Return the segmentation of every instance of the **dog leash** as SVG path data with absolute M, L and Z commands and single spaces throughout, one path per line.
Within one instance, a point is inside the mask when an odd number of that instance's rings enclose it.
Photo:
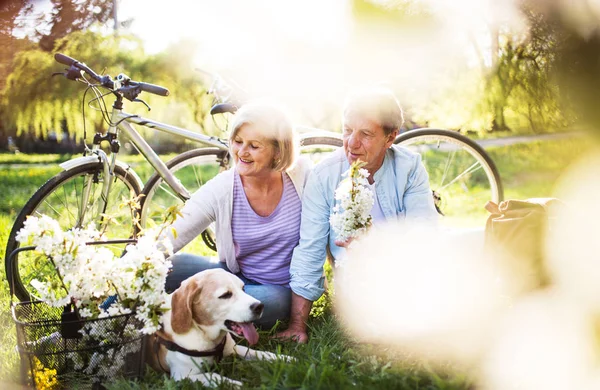
M 162 344 L 169 350 L 174 352 L 178 352 L 188 356 L 195 357 L 207 357 L 214 356 L 217 363 L 222 359 L 223 355 L 224 348 L 226 341 L 227 333 L 221 341 L 214 349 L 206 351 L 191 350 L 184 348 L 177 344 L 171 341 L 165 339 L 155 334 L 156 339 L 157 337 L 156 352 L 158 352 L 158 344 Z

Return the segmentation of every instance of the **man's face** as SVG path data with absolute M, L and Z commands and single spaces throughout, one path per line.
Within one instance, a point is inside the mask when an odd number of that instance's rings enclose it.
M 397 129 L 386 136 L 384 130 L 375 120 L 350 112 L 344 117 L 343 124 L 343 145 L 345 153 L 350 164 L 359 159 L 366 163 L 365 168 L 370 172 L 369 181 L 372 182 L 372 178 L 375 173 L 381 166 L 383 162 L 386 150 L 391 146 L 398 133 Z

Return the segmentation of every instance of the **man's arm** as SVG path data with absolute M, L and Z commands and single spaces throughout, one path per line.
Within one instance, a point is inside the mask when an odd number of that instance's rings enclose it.
M 410 171 L 403 199 L 407 219 L 414 219 L 437 220 L 439 216 L 434 205 L 431 187 L 430 187 L 428 174 L 424 166 L 421 161 L 421 156 L 417 155 L 414 161 L 413 167 Z
M 324 292 L 324 284 L 323 266 L 326 259 L 326 248 L 328 243 L 330 230 L 329 219 L 329 202 L 322 180 L 314 170 L 309 177 L 304 192 L 302 204 L 302 215 L 300 231 L 300 240 L 298 245 L 294 250 L 290 267 L 290 287 L 292 291 L 291 313 L 289 329 L 278 334 L 277 337 L 294 337 L 300 342 L 307 342 L 306 324 L 313 301 L 317 300 Z
M 308 337 L 306 327 L 306 323 L 308 319 L 312 305 L 312 301 L 306 299 L 292 292 L 290 320 L 287 330 L 278 333 L 275 337 L 285 339 L 290 338 L 300 343 L 305 343 L 308 341 Z

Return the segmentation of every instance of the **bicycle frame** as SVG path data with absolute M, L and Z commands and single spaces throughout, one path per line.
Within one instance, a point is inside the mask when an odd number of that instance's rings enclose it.
M 190 195 L 175 176 L 171 173 L 165 164 L 151 147 L 129 122 L 150 128 L 206 145 L 214 147 L 227 151 L 228 147 L 225 142 L 217 137 L 209 136 L 135 115 L 127 113 L 113 106 L 111 114 L 111 124 L 105 134 L 110 134 L 118 140 L 118 131 L 122 131 L 150 164 L 183 201 L 189 199 Z M 79 165 L 83 160 L 94 161 L 98 157 L 104 166 L 104 180 L 101 197 L 98 204 L 100 216 L 104 214 L 108 197 L 114 177 L 114 168 L 117 163 L 117 152 L 112 153 L 110 160 L 104 151 L 100 149 L 100 145 L 96 143 L 92 146 L 91 155 L 70 161 L 60 165 L 66 169 Z M 86 205 L 89 200 L 89 189 L 94 178 L 90 177 L 84 185 L 82 200 L 79 210 L 78 226 L 81 226 L 86 214 Z M 104 224 L 104 217 L 100 223 Z
M 210 146 L 216 147 L 223 150 L 228 150 L 227 144 L 222 140 L 217 137 L 208 136 L 181 128 L 138 116 L 133 116 L 114 108 L 111 123 L 119 123 L 118 128 L 126 134 L 137 149 L 146 159 L 159 174 L 163 179 L 178 195 L 184 201 L 189 199 L 190 195 L 177 179 L 171 174 L 166 165 L 137 131 L 131 126 L 129 122 L 161 131 L 175 136 L 180 137 Z M 116 132 L 115 126 L 111 126 L 107 132 Z

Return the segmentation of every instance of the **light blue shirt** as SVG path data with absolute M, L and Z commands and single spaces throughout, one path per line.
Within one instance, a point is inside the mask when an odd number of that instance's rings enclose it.
M 290 286 L 293 292 L 311 301 L 317 300 L 324 292 L 323 266 L 326 259 L 327 246 L 334 258 L 338 258 L 345 249 L 335 245 L 335 234 L 331 228 L 329 220 L 335 205 L 334 193 L 344 173 L 350 168 L 342 147 L 315 166 L 308 178 L 302 202 L 302 209 L 299 245 L 294 249 L 290 271 Z M 428 175 L 422 163 L 420 155 L 398 145 L 394 145 L 386 151 L 382 166 L 374 175 L 377 199 L 387 221 L 423 219 L 430 220 L 438 218 L 429 184 Z
M 371 212 L 372 222 L 375 226 L 378 222 L 385 221 L 386 219 L 380 204 L 376 195 L 376 188 L 375 183 L 368 185 L 369 189 L 373 192 L 374 196 L 374 203 Z

